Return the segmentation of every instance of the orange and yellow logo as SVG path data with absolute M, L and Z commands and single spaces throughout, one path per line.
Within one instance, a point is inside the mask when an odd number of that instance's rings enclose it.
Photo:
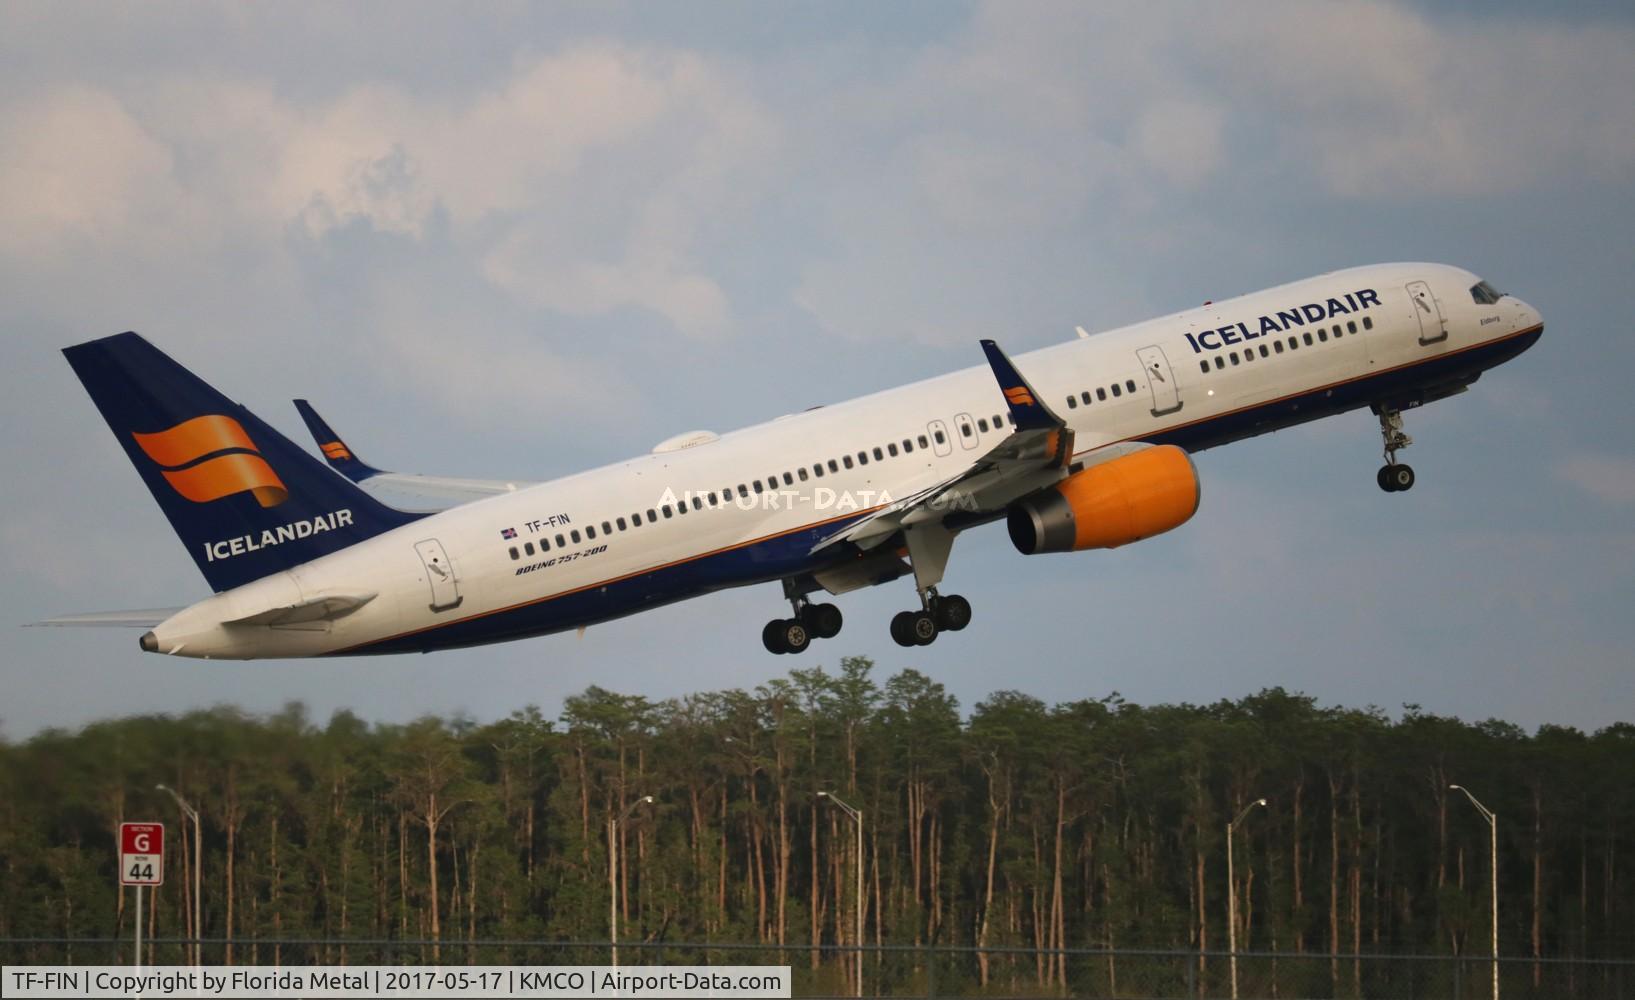
M 1016 386 L 1004 390 L 1004 395 L 1012 405 L 1023 406 L 1035 405 L 1034 398 L 1025 386 Z
M 133 437 L 149 458 L 162 467 L 162 475 L 180 495 L 197 504 L 248 491 L 264 509 L 276 506 L 288 499 L 288 490 L 237 421 L 222 415 L 208 415 L 192 419 L 165 430 L 147 434 L 133 433 Z
M 352 460 L 352 455 L 341 441 L 337 440 L 326 444 L 321 445 L 321 450 L 326 457 L 332 460 Z

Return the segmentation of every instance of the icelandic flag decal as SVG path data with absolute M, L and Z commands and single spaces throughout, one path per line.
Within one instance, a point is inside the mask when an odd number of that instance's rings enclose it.
M 503 528 L 501 532 L 502 538 L 508 540 L 517 538 L 517 531 L 513 528 Z

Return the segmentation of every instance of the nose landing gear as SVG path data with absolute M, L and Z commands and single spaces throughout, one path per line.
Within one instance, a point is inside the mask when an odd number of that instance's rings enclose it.
M 1375 406 L 1374 410 L 1379 418 L 1386 464 L 1378 470 L 1376 479 L 1379 488 L 1388 493 L 1401 492 L 1411 489 L 1415 482 L 1415 473 L 1409 465 L 1396 462 L 1396 452 L 1411 445 L 1413 440 L 1404 432 L 1401 412 L 1393 407 L 1381 404 Z

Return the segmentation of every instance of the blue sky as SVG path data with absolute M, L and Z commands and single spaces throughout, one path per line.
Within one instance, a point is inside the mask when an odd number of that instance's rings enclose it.
M 841 598 L 847 630 L 796 660 L 762 652 L 759 625 L 784 609 L 774 585 L 718 595 L 573 634 L 444 655 L 325 662 L 201 663 L 143 655 L 125 632 L 15 629 L 0 665 L 0 732 L 11 738 L 108 715 L 234 702 L 262 711 L 292 699 L 389 721 L 432 711 L 490 718 L 597 685 L 656 697 L 757 683 L 853 653 L 942 679 L 966 706 L 1002 687 L 1058 701 L 1119 691 L 1133 700 L 1211 702 L 1279 684 L 1336 703 L 1592 728 L 1635 718 L 1635 548 L 1629 280 L 1635 257 L 1635 23 L 1625 7 L 1301 2 L 1216 5 L 905 4 L 130 6 L 12 3 L 0 8 L 0 316 L 3 593 L 16 625 L 67 611 L 187 604 L 205 585 L 57 352 L 67 344 L 132 328 L 301 441 L 290 397 L 308 396 L 373 464 L 436 474 L 543 479 L 629 456 L 695 426 L 722 431 L 979 362 L 976 340 L 993 336 L 1013 353 L 1334 268 L 1385 260 L 1437 260 L 1468 267 L 1544 311 L 1541 344 L 1464 395 L 1409 414 L 1416 490 L 1386 497 L 1373 484 L 1380 443 L 1372 416 L 1355 414 L 1201 454 L 1205 499 L 1196 520 L 1170 535 L 1116 552 L 1023 558 L 995 526 L 961 538 L 944 587 L 972 599 L 974 626 L 910 652 L 890 643 L 886 621 L 913 598 L 906 583 Z

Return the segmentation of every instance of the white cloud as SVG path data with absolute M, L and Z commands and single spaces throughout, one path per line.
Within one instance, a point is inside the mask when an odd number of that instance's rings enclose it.
M 1621 506 L 1635 504 L 1635 460 L 1624 456 L 1582 454 L 1566 458 L 1558 463 L 1555 470 L 1558 478 L 1593 498 L 1608 504 Z

